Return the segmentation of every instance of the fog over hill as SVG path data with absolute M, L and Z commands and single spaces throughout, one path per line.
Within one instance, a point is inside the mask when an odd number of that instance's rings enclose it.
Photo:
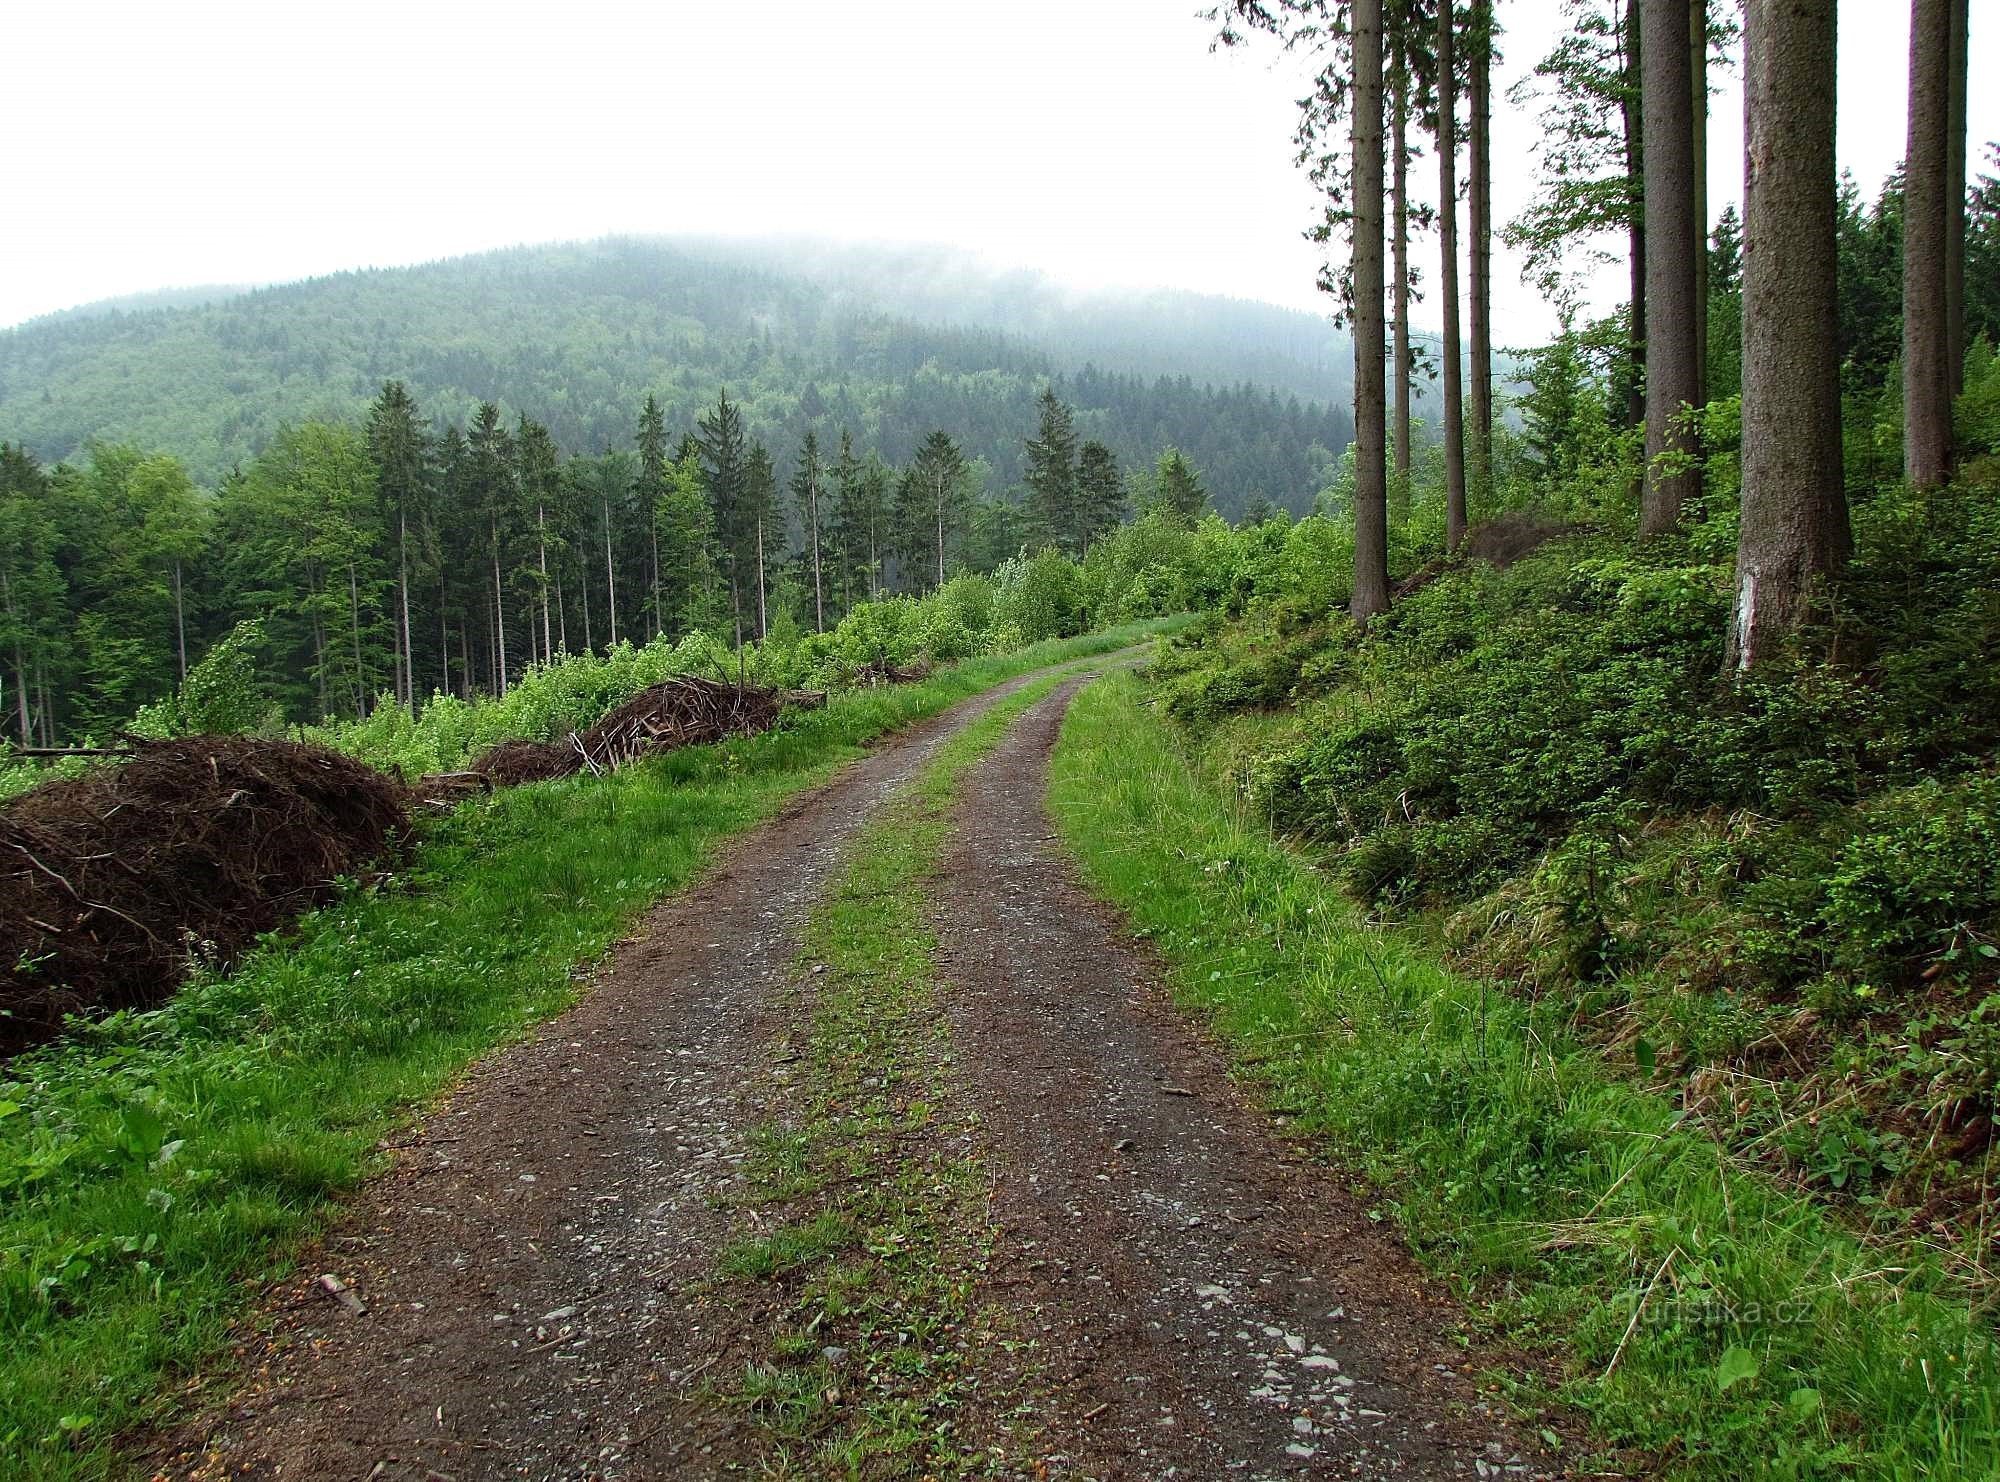
M 564 447 L 585 452 L 629 446 L 641 399 L 657 394 L 673 426 L 688 426 L 725 386 L 782 463 L 808 425 L 851 428 L 860 442 L 900 460 L 936 427 L 958 436 L 998 491 L 1018 480 L 1020 443 L 1034 431 L 1034 399 L 1046 383 L 1076 407 L 1080 434 L 1103 439 L 1129 467 L 1177 445 L 1201 468 L 1220 508 L 1232 514 L 1257 497 L 1304 509 L 1351 436 L 1346 342 L 1325 320 L 1253 302 L 1175 292 L 1077 293 L 1036 272 L 993 271 L 969 256 L 937 248 L 838 246 L 801 240 L 619 239 L 516 248 L 414 267 L 358 271 L 274 287 L 185 289 L 92 305 L 0 332 L 0 434 L 55 462 L 96 438 L 173 452 L 211 482 L 256 452 L 285 422 L 358 415 L 385 378 L 405 379 L 429 417 L 464 422 L 482 399 L 543 420 Z

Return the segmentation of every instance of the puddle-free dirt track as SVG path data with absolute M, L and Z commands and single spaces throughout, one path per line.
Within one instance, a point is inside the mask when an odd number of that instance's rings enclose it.
M 603 966 L 576 1008 L 478 1065 L 349 1207 L 306 1271 L 276 1291 L 245 1341 L 245 1372 L 144 1462 L 163 1477 L 668 1478 L 766 1474 L 763 1434 L 715 1394 L 713 1368 L 754 1346 L 750 1314 L 718 1299 L 712 1278 L 754 1130 L 772 1114 L 771 1041 L 783 1028 L 807 915 L 837 873 L 844 846 L 937 751 L 1024 678 L 903 733 L 726 850 L 700 884 L 660 904 Z M 987 1472 L 1034 1477 L 1547 1477 L 1561 1474 L 1467 1377 L 1454 1314 L 1341 1177 L 1303 1157 L 1229 1079 L 1221 1052 L 1181 1016 L 1115 916 L 1088 897 L 1057 842 L 1043 800 L 1049 755 L 1079 675 L 1028 708 L 963 780 L 934 897 L 939 999 L 954 1054 L 940 1079 L 977 1119 L 993 1234 L 982 1294 L 1034 1337 L 1034 1455 L 983 1460 Z M 315 1272 L 339 1271 L 368 1305 L 357 1317 L 313 1287 Z M 993 1352 L 994 1390 L 1019 1392 L 1019 1353 Z

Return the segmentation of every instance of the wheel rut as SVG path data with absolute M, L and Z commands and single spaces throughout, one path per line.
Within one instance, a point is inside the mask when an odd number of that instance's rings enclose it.
M 1545 1477 L 1561 1475 L 1462 1373 L 1466 1355 L 1448 1340 L 1455 1316 L 1348 1186 L 1297 1153 L 1230 1080 L 1222 1053 L 1174 1009 L 1153 970 L 1109 912 L 1086 894 L 1058 841 L 1044 801 L 1047 766 L 1075 682 L 1034 705 L 960 788 L 955 836 L 944 863 L 936 913 L 945 1007 L 965 1088 L 984 1126 L 1000 1258 L 990 1278 L 1040 1345 L 1051 1409 L 1044 1436 L 1070 1470 L 1099 1477 Z
M 147 1464 L 161 1477 L 549 1477 L 691 1475 L 684 1460 L 663 1473 L 644 1460 L 667 1438 L 676 1457 L 702 1457 L 708 1429 L 722 1442 L 735 1422 L 686 1403 L 712 1357 L 726 1350 L 711 1307 L 688 1296 L 709 1276 L 750 1132 L 762 1117 L 777 996 L 798 954 L 800 929 L 851 835 L 954 734 L 1035 675 L 1005 683 L 895 737 L 724 850 L 700 884 L 659 904 L 606 961 L 577 1005 L 518 1045 L 486 1058 L 398 1151 L 393 1168 L 362 1190 L 299 1275 L 271 1293 L 263 1323 L 243 1343 L 244 1382 L 227 1404 L 157 1442 Z M 314 1289 L 317 1272 L 336 1272 L 368 1306 L 358 1319 Z

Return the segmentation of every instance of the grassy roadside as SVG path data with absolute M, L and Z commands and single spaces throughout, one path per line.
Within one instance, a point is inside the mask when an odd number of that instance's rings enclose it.
M 330 1200 L 378 1166 L 380 1142 L 481 1054 L 573 1000 L 576 966 L 594 960 L 650 902 L 690 881 L 717 842 L 760 821 L 876 738 L 1020 673 L 1121 648 L 1163 626 L 1151 622 L 966 663 L 918 685 L 854 693 L 772 735 L 689 750 L 600 781 L 581 779 L 515 790 L 462 810 L 430 833 L 390 887 L 357 891 L 306 920 L 295 938 L 266 947 L 229 978 L 198 982 L 156 1013 L 120 1016 L 9 1063 L 0 1074 L 0 1476 L 95 1477 L 117 1470 L 108 1438 L 168 1411 L 173 1380 L 219 1352 L 261 1280 L 322 1223 Z
M 853 844 L 842 876 L 811 916 L 804 945 L 797 1098 L 788 1118 L 766 1129 L 752 1173 L 752 1196 L 777 1225 L 723 1252 L 723 1278 L 772 1284 L 777 1300 L 765 1360 L 751 1363 L 728 1398 L 747 1406 L 772 1440 L 767 1466 L 775 1475 L 964 1476 L 1003 1460 L 1007 1444 L 962 1423 L 975 1395 L 965 1361 L 969 1350 L 1011 1347 L 1004 1314 L 980 1307 L 972 1293 L 989 1251 L 985 1180 L 975 1157 L 975 1121 L 950 1105 L 937 1073 L 951 1062 L 950 1042 L 935 994 L 935 949 L 926 890 L 947 838 L 958 778 L 997 743 L 1020 714 L 1062 680 L 1051 675 L 1010 696 L 942 747 L 920 777 Z M 977 1395 L 986 1431 L 999 1396 Z
M 1070 711 L 1050 790 L 1059 826 L 1099 893 L 1122 907 L 1165 957 L 1184 1002 L 1206 1014 L 1276 1107 L 1305 1134 L 1371 1174 L 1425 1256 L 1467 1290 L 1484 1316 L 1563 1363 L 1558 1396 L 1588 1413 L 1608 1446 L 1639 1448 L 1675 1477 L 1987 1478 L 2000 1473 L 2000 1363 L 1985 1315 L 1968 1311 L 1924 1255 L 1863 1246 L 1802 1200 L 1738 1171 L 1665 1100 L 1611 1078 L 1600 1058 L 1530 1004 L 1444 972 L 1409 943 L 1367 929 L 1337 890 L 1190 767 L 1129 676 L 1089 687 Z

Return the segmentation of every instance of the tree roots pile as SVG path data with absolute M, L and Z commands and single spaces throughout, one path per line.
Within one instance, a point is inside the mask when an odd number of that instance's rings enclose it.
M 471 769 L 500 787 L 549 780 L 587 770 L 594 775 L 622 767 L 651 754 L 765 732 L 774 726 L 786 704 L 805 709 L 824 702 L 824 695 L 787 695 L 754 686 L 741 687 L 694 676 L 679 676 L 645 689 L 586 731 L 552 743 L 509 741 L 494 747 L 474 761 Z
M 205 736 L 136 746 L 126 762 L 37 787 L 0 809 L 0 1050 L 15 1049 L 59 1029 L 65 1014 L 157 1005 L 170 995 L 196 961 L 226 964 L 256 939 L 331 897 L 333 882 L 383 855 L 407 823 L 405 789 L 363 763 L 320 747 L 248 738 Z

